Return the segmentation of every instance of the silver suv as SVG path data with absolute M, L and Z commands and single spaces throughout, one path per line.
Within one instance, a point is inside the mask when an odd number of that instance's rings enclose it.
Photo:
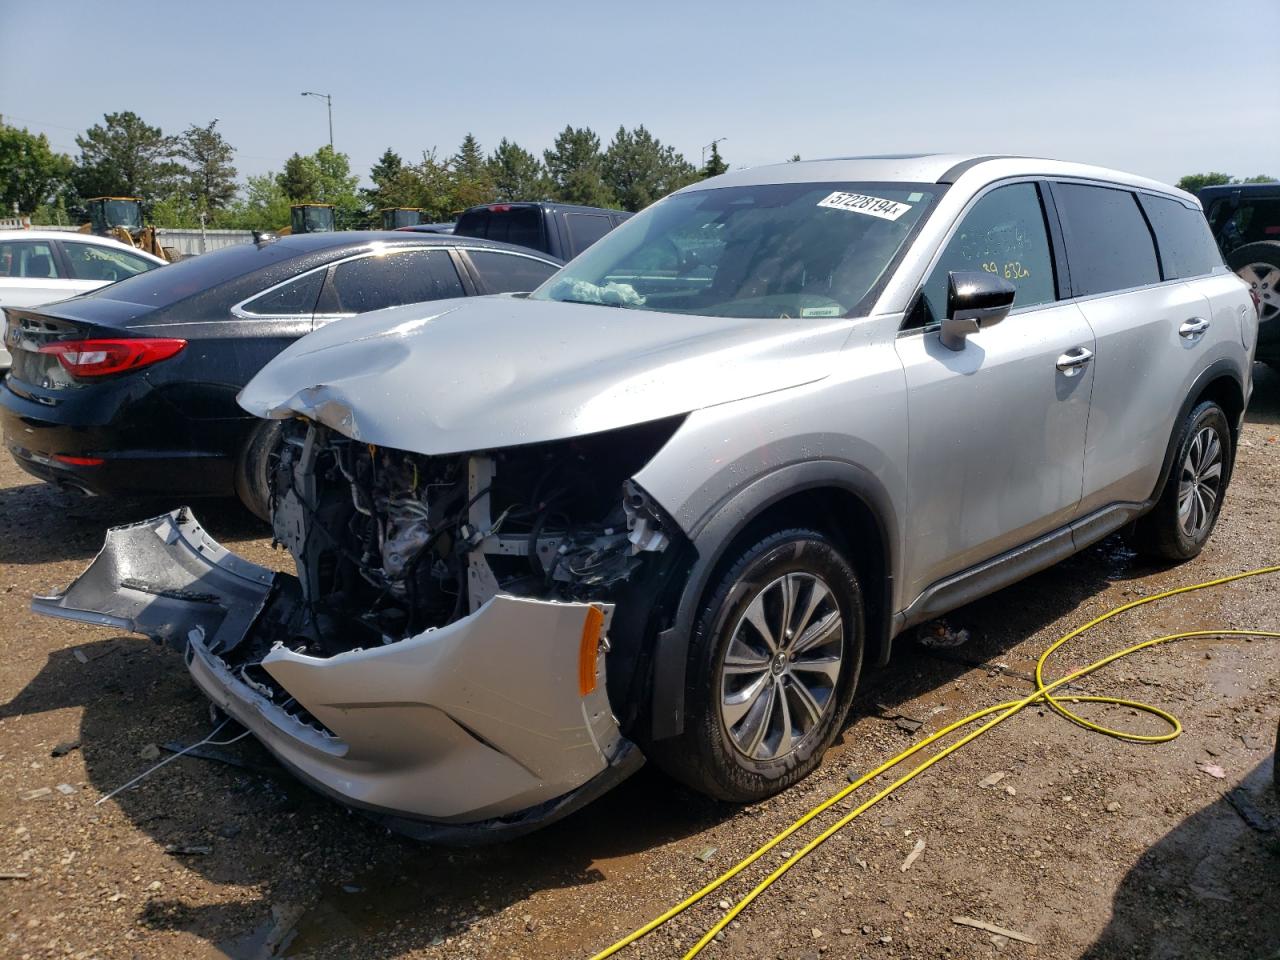
M 295 578 L 235 558 L 206 536 L 187 509 L 111 532 L 93 567 L 62 594 L 35 600 L 36 610 L 147 633 L 182 648 L 196 684 L 308 782 L 410 834 L 460 840 L 535 828 L 588 801 L 650 759 L 692 787 L 728 801 L 756 801 L 807 775 L 842 725 L 864 661 L 884 662 L 902 631 L 1043 568 L 1124 527 L 1139 550 L 1170 561 L 1194 557 L 1209 537 L 1226 491 L 1250 383 L 1257 317 L 1245 285 L 1225 268 L 1195 198 L 1157 182 L 1088 166 L 1022 158 L 924 155 L 793 163 L 728 174 L 672 194 L 607 235 L 530 295 L 397 307 L 331 325 L 295 343 L 264 369 L 239 398 L 249 412 L 286 422 L 271 472 L 275 536 L 295 557 Z

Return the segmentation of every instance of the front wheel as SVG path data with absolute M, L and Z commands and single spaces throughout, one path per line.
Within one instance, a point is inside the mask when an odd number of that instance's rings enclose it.
M 255 425 L 243 444 L 235 468 L 234 478 L 236 494 L 246 508 L 257 517 L 269 523 L 271 519 L 270 487 L 269 478 L 272 458 L 281 439 L 284 422 L 279 420 L 266 420 Z
M 1184 421 L 1174 459 L 1160 499 L 1152 510 L 1136 522 L 1131 542 L 1140 553 L 1161 560 L 1183 561 L 1196 556 L 1208 540 L 1216 523 L 1230 478 L 1233 459 L 1232 435 L 1226 414 L 1218 404 L 1208 400 L 1197 405 Z
M 740 553 L 703 606 L 692 636 L 687 678 L 685 731 L 680 737 L 651 744 L 650 754 L 668 773 L 699 791 L 720 799 L 739 802 L 758 801 L 791 785 L 815 769 L 842 725 L 860 669 L 864 643 L 863 610 L 860 586 L 853 568 L 827 536 L 815 530 L 791 529 L 772 534 Z

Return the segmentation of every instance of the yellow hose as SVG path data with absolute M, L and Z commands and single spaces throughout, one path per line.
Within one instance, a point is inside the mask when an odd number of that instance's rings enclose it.
M 1030 705 L 1043 701 L 1061 716 L 1084 728 L 1133 743 L 1162 743 L 1176 738 L 1183 728 L 1175 716 L 1155 706 L 1115 697 L 1073 695 L 1059 698 L 1052 696 L 1055 690 L 1142 649 L 1193 637 L 1262 637 L 1280 639 L 1280 632 L 1257 630 L 1197 630 L 1170 634 L 1142 642 L 1111 654 L 1048 684 L 1044 680 L 1044 667 L 1049 657 L 1066 643 L 1111 618 L 1139 606 L 1182 594 L 1251 577 L 1280 572 L 1280 566 L 1268 566 L 1136 599 L 1112 609 L 1059 638 L 1039 656 L 1035 673 L 1036 689 L 1025 698 L 985 707 L 935 732 L 833 794 L 704 887 L 597 954 L 591 960 L 606 960 L 705 898 L 845 797 L 945 736 L 980 719 L 995 716 L 907 772 L 830 825 L 784 861 L 728 910 L 683 957 L 691 960 L 761 894 L 812 851 L 867 810 L 935 764 Z M 1145 735 L 1108 728 L 1079 716 L 1063 704 L 1087 702 L 1126 707 L 1155 716 L 1170 726 L 1168 733 Z

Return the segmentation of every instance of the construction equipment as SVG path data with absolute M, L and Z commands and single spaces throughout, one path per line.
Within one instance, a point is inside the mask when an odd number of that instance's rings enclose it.
M 392 230 L 404 227 L 420 225 L 423 221 L 421 208 L 391 207 L 381 209 L 381 227 L 385 230 Z
M 134 197 L 113 197 L 105 196 L 86 200 L 86 207 L 90 220 L 79 228 L 79 232 L 114 238 L 120 242 L 172 262 L 182 257 L 175 249 L 162 247 L 154 227 L 142 225 L 141 199 Z
M 291 205 L 289 226 L 277 231 L 278 235 L 283 235 L 335 231 L 334 205 L 321 203 L 302 203 Z

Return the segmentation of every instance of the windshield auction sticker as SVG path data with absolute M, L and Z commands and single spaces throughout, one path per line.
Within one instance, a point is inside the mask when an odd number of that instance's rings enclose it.
M 818 206 L 854 212 L 889 220 L 896 220 L 911 209 L 911 205 L 873 196 L 838 191 L 832 193 L 817 204 Z

